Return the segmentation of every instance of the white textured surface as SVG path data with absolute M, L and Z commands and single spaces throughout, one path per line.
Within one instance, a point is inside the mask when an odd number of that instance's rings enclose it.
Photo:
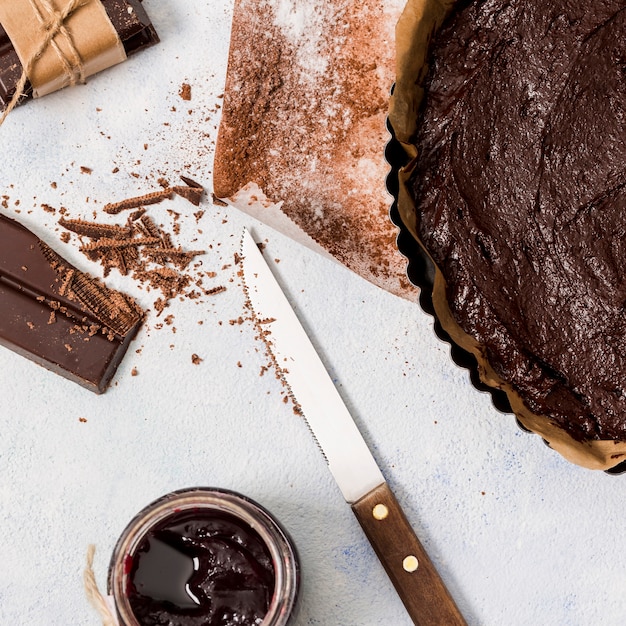
M 413 524 L 471 625 L 618 625 L 626 613 L 626 577 L 621 558 L 626 542 L 621 520 L 626 477 L 613 477 L 573 467 L 493 409 L 489 397 L 476 391 L 432 331 L 432 321 L 415 305 L 379 290 L 336 264 L 301 247 L 230 208 L 216 207 L 206 200 L 200 243 L 210 249 L 204 263 L 215 268 L 228 290 L 204 304 L 180 302 L 172 306 L 176 328 L 155 329 L 152 317 L 126 357 L 110 390 L 100 398 L 6 350 L 0 350 L 0 625 L 95 625 L 100 622 L 84 595 L 81 578 L 88 543 L 97 544 L 96 575 L 103 588 L 110 552 L 123 527 L 138 510 L 169 490 L 196 485 L 214 485 L 242 491 L 268 507 L 291 532 L 299 549 L 303 568 L 302 609 L 298 624 L 333 626 L 399 626 L 410 623 L 303 425 L 283 401 L 283 389 L 271 374 L 259 375 L 266 361 L 251 324 L 230 323 L 243 313 L 243 295 L 231 263 L 244 224 L 268 242 L 268 255 L 280 259 L 277 272 Z M 174 178 L 181 170 L 210 187 L 213 145 L 219 120 L 216 105 L 224 87 L 231 0 L 144 1 L 163 42 L 81 86 L 20 107 L 1 128 L 0 194 L 8 196 L 9 215 L 19 199 L 20 218 L 83 268 L 94 270 L 72 246 L 59 246 L 54 217 L 41 209 L 42 202 L 88 216 L 103 203 L 153 189 L 158 175 Z M 153 298 L 128 282 L 117 281 L 149 305 Z M 191 103 L 177 97 L 182 81 L 192 84 Z M 190 206 L 180 201 L 175 209 L 188 212 Z M 192 352 L 205 360 L 192 366 Z M 91 167 L 91 174 L 80 174 L 80 166 Z

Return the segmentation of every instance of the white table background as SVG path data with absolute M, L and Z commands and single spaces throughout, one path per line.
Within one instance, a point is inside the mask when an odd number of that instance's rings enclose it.
M 191 214 L 197 209 L 179 198 L 154 209 L 156 216 L 170 208 L 189 214 L 178 242 L 210 250 L 202 262 L 229 288 L 211 299 L 171 303 L 175 328 L 157 329 L 153 312 L 126 356 L 109 391 L 99 397 L 5 349 L 0 349 L 0 626 L 97 625 L 100 619 L 87 600 L 81 581 L 88 543 L 96 543 L 95 573 L 102 590 L 113 545 L 133 514 L 170 490 L 199 485 L 218 486 L 242 492 L 269 508 L 294 537 L 302 560 L 302 607 L 298 624 L 333 626 L 400 626 L 411 623 L 301 421 L 283 401 L 283 388 L 272 374 L 259 375 L 267 361 L 250 322 L 230 323 L 244 313 L 244 298 L 232 262 L 244 225 L 267 242 L 268 257 L 281 259 L 275 269 L 402 505 L 470 624 L 499 625 L 618 625 L 626 614 L 626 538 L 621 517 L 626 478 L 587 471 L 567 463 L 535 437 L 519 431 L 512 418 L 495 411 L 487 394 L 477 392 L 432 331 L 432 320 L 415 304 L 389 294 L 233 209 L 210 203 L 212 161 L 226 68 L 232 0 L 144 1 L 161 37 L 161 44 L 90 80 L 87 85 L 58 93 L 16 109 L 0 129 L 0 195 L 8 196 L 6 214 L 17 217 L 83 269 L 99 273 L 74 246 L 59 243 L 56 216 L 43 210 L 42 203 L 88 218 L 106 202 L 154 190 L 160 175 L 174 183 L 181 171 L 205 185 L 209 193 L 201 208 L 207 211 L 197 226 Z M 148 307 L 158 294 L 137 289 L 133 282 L 111 275 L 110 284 L 126 289 Z M 192 85 L 192 101 L 186 102 L 177 95 L 183 81 Z M 193 366 L 192 352 L 205 359 Z

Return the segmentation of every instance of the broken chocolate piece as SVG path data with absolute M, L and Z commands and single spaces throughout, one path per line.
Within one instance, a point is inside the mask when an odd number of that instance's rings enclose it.
M 196 206 L 199 206 L 204 190 L 200 184 L 193 180 L 185 176 L 181 175 L 181 179 L 186 185 L 186 187 L 180 186 L 176 186 L 172 188 L 175 193 L 182 197 L 183 197 Z
M 100 0 L 113 26 L 118 33 L 127 55 L 131 54 L 159 42 L 159 38 L 140 0 Z M 6 32 L 0 23 L 0 111 L 4 110 L 8 105 L 13 97 L 18 82 L 22 74 L 22 65 L 16 52 Z M 21 101 L 32 98 L 32 88 L 28 80 Z
M 131 298 L 106 286 L 94 278 L 72 266 L 33 233 L 15 221 L 0 214 L 0 344 L 97 393 L 105 391 L 142 321 L 143 313 Z

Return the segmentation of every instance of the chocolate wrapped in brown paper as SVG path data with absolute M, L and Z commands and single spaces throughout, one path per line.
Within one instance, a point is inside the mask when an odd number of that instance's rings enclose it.
M 158 36 L 140 0 L 27 0 L 20 2 L 13 0 L 0 0 L 0 111 L 4 111 L 27 99 L 44 95 L 68 85 L 84 82 L 87 77 L 125 60 L 128 55 L 159 42 Z
M 518 340 L 509 344 L 503 344 L 502 336 L 488 344 L 477 340 L 472 330 L 477 323 L 470 324 L 458 312 L 466 306 L 473 312 L 471 302 L 459 300 L 461 289 L 453 284 L 443 269 L 451 257 L 444 251 L 431 249 L 424 243 L 423 212 L 415 204 L 416 186 L 421 184 L 419 176 L 419 128 L 424 114 L 419 112 L 426 95 L 429 57 L 433 38 L 449 15 L 456 10 L 454 3 L 431 0 L 409 0 L 397 27 L 397 78 L 390 111 L 390 121 L 396 137 L 406 151 L 406 165 L 399 173 L 398 209 L 403 223 L 433 263 L 435 271 L 432 299 L 436 317 L 454 343 L 475 356 L 480 377 L 485 384 L 505 392 L 511 407 L 521 424 L 544 439 L 550 446 L 570 461 L 588 468 L 610 470 L 619 466 L 626 454 L 626 415 L 618 411 L 621 383 L 615 378 L 619 361 L 620 314 L 610 312 L 622 288 L 620 282 L 615 282 L 610 265 L 603 265 L 604 278 L 598 279 L 598 274 L 585 274 L 584 259 L 588 249 L 583 242 L 567 252 L 569 265 L 581 263 L 580 283 L 574 284 L 572 293 L 599 293 L 597 307 L 590 300 L 580 301 L 578 322 L 575 309 L 570 327 L 565 321 L 563 336 L 548 338 L 544 351 L 535 353 L 530 341 L 526 353 L 520 350 Z M 567 115 L 576 115 L 571 120 L 584 119 L 588 132 L 576 131 L 579 136 L 594 138 L 589 149 L 593 149 L 600 137 L 604 137 L 602 146 L 611 146 L 614 130 L 594 126 L 596 112 L 600 110 L 592 99 L 599 97 L 605 102 L 623 102 L 618 95 L 614 98 L 603 95 L 602 89 L 611 89 L 611 85 L 623 85 L 623 76 L 613 76 L 612 61 L 601 56 L 606 46 L 601 40 L 595 49 L 593 40 L 603 28 L 621 28 L 601 12 L 619 10 L 618 3 L 613 3 L 613 8 L 595 7 L 600 14 L 587 22 L 579 20 L 580 29 L 590 29 L 594 37 L 580 35 L 575 45 L 586 46 L 576 58 L 581 64 L 593 62 L 609 64 L 599 74 L 593 71 L 589 81 L 601 80 L 602 88 L 589 88 L 588 92 L 580 91 L 579 99 L 570 95 L 557 122 L 572 126 Z M 608 346 L 618 346 L 601 358 L 590 358 L 582 344 L 586 342 L 598 342 L 598 337 L 574 336 L 569 328 L 580 329 L 590 326 L 585 311 L 605 307 L 609 310 L 607 319 L 612 326 L 604 332 L 600 323 L 595 330 L 608 336 Z M 576 200 L 567 196 L 567 186 L 556 197 L 571 212 L 577 209 Z M 619 223 L 606 226 L 591 226 L 591 240 L 597 232 L 619 232 Z M 604 177 L 597 185 L 603 191 L 596 203 L 615 196 L 617 188 L 604 189 Z M 510 324 L 517 328 L 527 319 L 528 311 L 521 310 L 517 318 L 509 312 Z M 511 274 L 511 284 L 496 283 L 494 294 L 513 287 L 515 280 Z M 580 118 L 586 92 L 591 94 L 585 104 L 592 113 L 589 118 Z M 534 298 L 545 308 L 552 307 L 553 303 L 535 293 Z M 619 170 L 619 161 L 610 161 L 606 166 L 609 173 Z M 587 153 L 576 146 L 575 158 L 582 163 Z M 529 382 L 534 376 L 538 382 L 536 394 L 529 392 Z M 532 365 L 512 367 L 513 353 L 521 355 L 518 362 Z M 562 364 L 573 362 L 580 362 L 579 370 L 569 370 Z M 572 27 L 573 22 L 562 19 L 563 29 Z M 557 311 L 566 306 L 556 295 Z M 624 159 L 618 145 L 610 154 L 619 153 L 618 159 Z M 459 12 L 473 5 L 459 2 Z M 573 167 L 571 157 L 558 162 Z M 603 259 L 602 252 L 595 252 L 590 259 Z M 551 147 L 561 140 L 562 134 L 550 141 Z M 448 218 L 460 220 L 467 210 L 461 207 L 458 218 Z M 615 33 L 607 33 L 606 38 L 616 42 Z M 509 355 L 503 352 L 501 345 L 510 345 Z M 542 407 L 556 407 L 555 412 L 536 409 Z M 543 288 L 543 282 L 539 274 L 534 281 Z M 479 111 L 483 119 L 491 114 L 483 109 Z M 444 28 L 451 29 L 456 22 L 448 21 Z M 475 177 L 467 179 L 470 186 L 477 183 Z M 557 314 L 547 313 L 549 319 L 559 319 Z M 580 11 L 588 10 L 589 5 L 580 4 Z M 516 123 L 513 118 L 509 126 L 512 132 Z M 465 32 L 458 40 L 468 41 Z M 567 245 L 568 240 L 563 236 L 561 246 Z M 515 304 L 511 304 L 508 311 L 516 311 Z M 609 407 L 605 415 L 598 408 Z M 469 264 L 468 272 L 478 272 Z M 600 27 L 594 27 L 594 19 L 599 22 Z M 594 283 L 585 282 L 590 275 Z M 591 152 L 592 163 L 598 163 Z M 478 310 L 471 314 L 480 317 Z M 575 356 L 565 358 L 565 353 Z

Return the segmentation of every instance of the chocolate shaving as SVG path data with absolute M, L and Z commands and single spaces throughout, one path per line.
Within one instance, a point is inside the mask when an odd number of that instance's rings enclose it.
M 114 268 L 124 275 L 130 275 L 139 282 L 161 291 L 162 296 L 153 303 L 158 315 L 167 307 L 170 299 L 184 294 L 189 299 L 220 293 L 227 288 L 221 285 L 207 290 L 201 287 L 201 281 L 194 281 L 200 290 L 192 289 L 192 277 L 184 272 L 196 256 L 206 253 L 202 250 L 185 250 L 173 242 L 172 235 L 157 224 L 147 212 L 145 205 L 154 204 L 175 194 L 181 195 L 195 205 L 199 204 L 204 188 L 191 179 L 180 176 L 186 186 L 170 186 L 164 181 L 164 188 L 154 192 L 105 205 L 104 210 L 111 215 L 126 209 L 135 209 L 127 218 L 124 224 L 104 224 L 82 220 L 61 219 L 58 224 L 82 237 L 88 237 L 90 241 L 82 243 L 79 249 L 92 260 L 101 263 L 106 277 Z M 171 210 L 167 211 L 174 220 L 174 233 L 178 234 L 180 214 Z M 90 297 L 99 303 L 97 294 L 91 293 Z M 206 273 L 210 277 L 214 277 L 216 273 Z M 84 298 L 88 295 L 81 292 Z
M 128 275 L 127 265 L 125 260 L 124 251 L 117 249 L 115 250 L 111 250 L 112 255 L 113 259 L 111 264 L 116 266 L 122 275 Z
M 151 217 L 146 214 L 141 216 L 140 221 L 143 225 L 150 236 L 156 238 L 161 239 L 161 232 L 154 222 Z
M 65 274 L 60 288 L 59 289 L 59 294 L 63 296 L 68 295 L 70 285 L 74 274 L 74 270 L 68 270 Z
M 112 290 L 80 271 L 72 271 L 68 287 L 68 295 L 75 298 L 93 312 L 94 317 L 104 325 L 122 337 L 126 335 L 137 323 L 142 318 L 143 313 L 131 299 L 120 293 Z
M 133 300 L 122 294 L 107 287 L 95 279 L 80 271 L 67 266 L 61 257 L 41 240 L 39 245 L 42 252 L 52 268 L 59 274 L 61 282 L 58 294 L 80 303 L 106 328 L 122 337 L 127 335 L 143 317 L 143 311 L 137 306 Z M 52 301 L 48 303 L 53 312 L 58 311 L 65 313 L 59 302 Z
M 138 209 L 129 215 L 128 219 L 128 223 L 130 224 L 135 221 L 139 219 L 146 211 L 146 207 L 139 207 Z
M 181 180 L 188 186 L 202 192 L 204 187 L 192 179 L 183 175 L 180 175 Z
M 87 252 L 98 250 L 118 249 L 146 245 L 151 245 L 160 243 L 160 238 L 156 237 L 128 239 L 120 240 L 107 238 L 103 238 L 81 246 L 80 250 Z
M 58 222 L 61 226 L 71 231 L 81 235 L 96 239 L 100 238 L 121 239 L 128 237 L 131 233 L 131 228 L 127 226 L 123 226 L 96 223 L 88 222 L 82 219 L 72 220 L 61 218 Z
M 171 197 L 172 193 L 171 189 L 162 189 L 164 190 L 154 192 L 131 198 L 126 199 L 115 203 L 109 203 L 102 209 L 109 214 L 117 214 L 124 210 L 135 208 L 145 205 L 156 204 L 167 198 Z
M 182 197 L 186 199 L 190 202 L 196 206 L 199 206 L 203 192 L 202 187 L 176 186 L 171 188 L 173 192 Z
M 185 269 L 193 259 L 194 257 L 206 253 L 203 251 L 197 250 L 187 251 L 177 248 L 154 248 L 146 250 L 146 255 L 153 259 L 163 262 L 166 261 L 171 261 L 175 265 L 181 269 Z
M 160 289 L 166 301 L 174 297 L 179 294 L 190 284 L 191 280 L 189 276 L 183 275 L 170 268 L 157 268 L 155 269 L 141 271 L 136 273 L 136 278 L 148 283 L 154 287 Z
M 147 238 L 151 236 L 149 232 L 144 224 L 140 219 L 139 221 L 137 221 L 132 224 L 132 228 L 133 232 L 139 234 L 139 235 Z
M 162 234 L 163 248 L 168 249 L 170 249 L 174 247 L 170 233 L 164 232 Z
M 128 209 L 141 207 L 145 205 L 155 204 L 169 198 L 174 194 L 176 194 L 186 199 L 196 206 L 199 205 L 203 192 L 203 187 L 192 179 L 182 176 L 180 177 L 187 186 L 182 186 L 166 187 L 160 190 L 113 203 L 108 203 L 103 210 L 107 213 L 112 214 L 116 214 Z

